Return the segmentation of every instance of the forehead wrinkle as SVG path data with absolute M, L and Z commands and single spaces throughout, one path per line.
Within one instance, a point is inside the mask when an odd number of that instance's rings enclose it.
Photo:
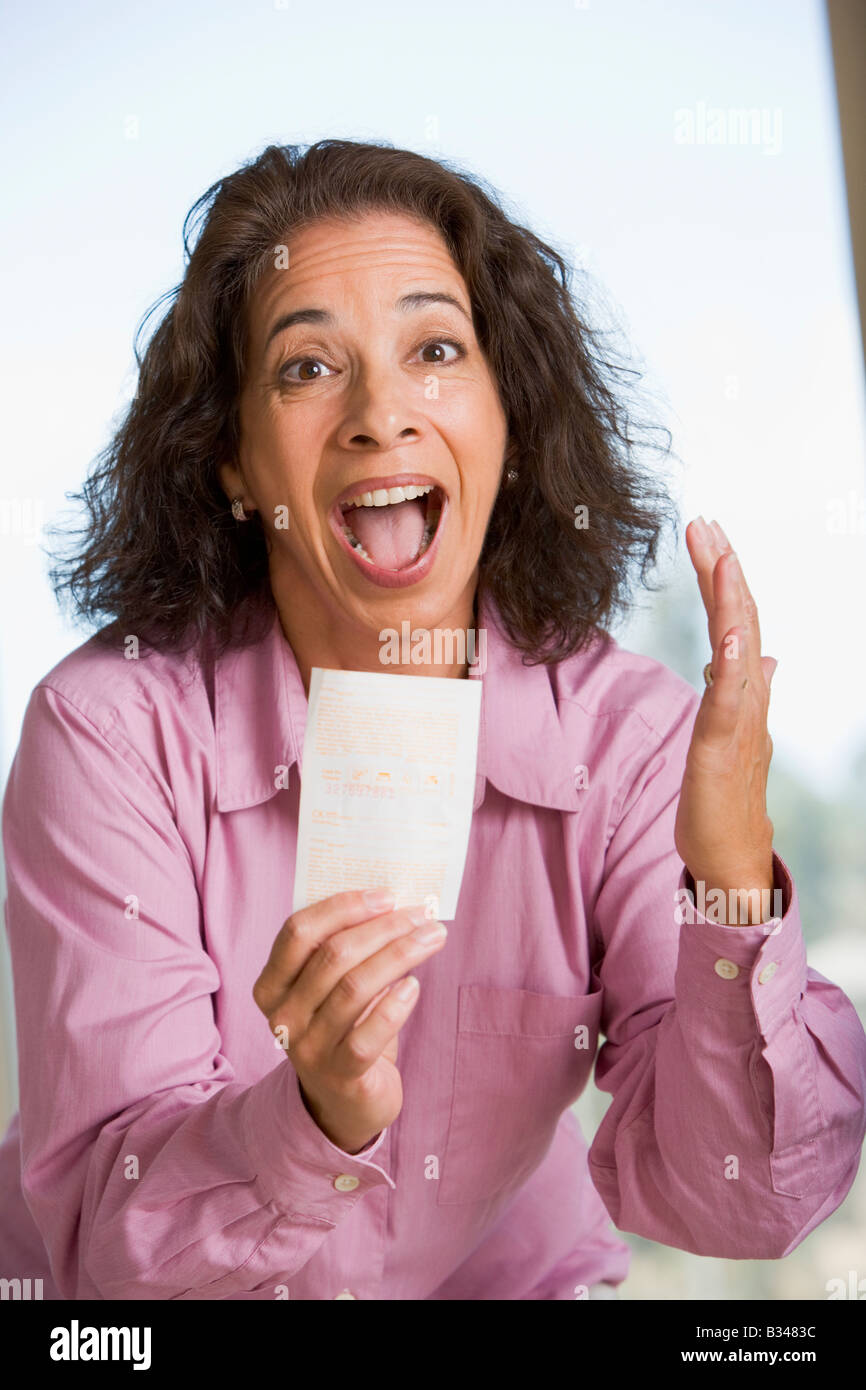
M 446 267 L 453 274 L 459 274 L 438 229 L 424 222 L 413 223 L 415 233 L 378 227 L 371 231 L 368 219 L 348 224 L 339 219 L 334 222 L 324 223 L 326 246 L 308 244 L 312 239 L 322 240 L 323 223 L 311 224 L 300 229 L 295 239 L 296 248 L 293 252 L 291 238 L 288 242 L 289 274 L 300 269 L 303 277 L 315 272 L 314 267 L 325 267 L 325 273 L 338 273 L 337 267 L 348 262 L 351 267 L 374 264 L 382 268 L 399 268 L 408 264 L 434 264 L 438 267 Z M 398 228 L 408 219 L 397 217 Z
M 293 261 L 289 252 L 289 269 L 278 274 L 288 275 L 287 286 L 289 290 L 309 282 L 311 278 L 322 276 L 338 276 L 345 273 L 360 274 L 381 270 L 398 272 L 408 268 L 432 268 L 439 274 L 444 270 L 454 276 L 459 274 L 447 254 L 429 254 L 411 247 L 404 251 L 389 245 L 388 249 L 378 248 L 358 253 L 357 249 L 348 252 L 332 251 L 312 253 L 301 261 Z
M 446 251 L 430 255 L 410 245 L 408 257 L 393 246 L 393 239 L 389 239 L 388 258 L 383 259 L 383 248 L 373 249 L 363 257 L 371 264 L 358 266 L 356 252 L 315 252 L 308 256 L 305 273 L 292 279 L 292 271 L 298 271 L 289 254 L 289 270 L 271 270 L 269 277 L 270 283 L 261 285 L 252 306 L 257 339 L 263 335 L 272 313 L 278 304 L 289 312 L 292 306 L 282 299 L 283 293 L 288 298 L 313 281 L 341 275 L 349 262 L 352 275 L 365 275 L 384 269 L 396 272 L 422 267 L 438 279 L 430 289 L 457 287 L 468 301 L 468 294 L 461 275 Z M 413 274 L 412 289 L 423 291 L 426 287 L 417 282 L 417 274 Z M 452 285 L 442 284 L 443 270 L 452 277 Z M 316 263 L 321 260 L 325 262 L 325 269 Z M 434 271 L 434 262 L 440 263 Z

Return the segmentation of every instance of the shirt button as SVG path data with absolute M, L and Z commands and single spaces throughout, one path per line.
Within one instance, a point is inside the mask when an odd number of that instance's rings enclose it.
M 334 1301 L 341 1299 L 356 1299 L 356 1296 L 347 1289 L 345 1289 L 336 1295 Z
M 356 1176 L 345 1174 L 340 1174 L 334 1181 L 334 1186 L 338 1191 L 347 1192 L 355 1190 L 360 1185 L 360 1179 Z
M 715 961 L 714 968 L 715 972 L 721 977 L 725 979 L 733 979 L 737 977 L 739 973 L 739 966 L 734 962 L 725 958 L 721 958 Z
M 759 984 L 764 984 L 773 978 L 778 969 L 778 962 L 769 962 L 760 973 L 758 977 Z

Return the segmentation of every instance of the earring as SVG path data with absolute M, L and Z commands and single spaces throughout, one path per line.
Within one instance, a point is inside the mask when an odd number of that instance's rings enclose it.
M 232 514 L 237 521 L 246 521 L 249 519 L 244 510 L 242 497 L 238 496 L 233 499 L 231 505 Z

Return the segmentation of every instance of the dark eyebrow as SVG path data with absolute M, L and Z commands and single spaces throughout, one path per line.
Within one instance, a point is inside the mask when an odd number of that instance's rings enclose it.
M 265 346 L 266 350 L 273 338 L 290 327 L 300 323 L 334 324 L 334 316 L 324 309 L 307 308 L 290 312 L 280 316 L 269 331 Z M 402 312 L 409 312 L 437 303 L 444 303 L 457 309 L 471 322 L 469 315 L 462 304 L 452 295 L 442 291 L 430 292 L 417 291 L 404 295 L 397 302 L 395 307 Z

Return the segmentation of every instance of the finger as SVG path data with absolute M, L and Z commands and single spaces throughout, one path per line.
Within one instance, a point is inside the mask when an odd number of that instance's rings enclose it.
M 702 518 L 698 518 L 691 539 L 690 553 L 698 575 L 700 590 L 707 616 L 708 633 L 711 651 L 714 652 L 725 630 L 724 620 L 719 616 L 718 591 L 718 580 L 724 571 L 719 569 L 719 560 L 731 551 L 730 543 L 718 522 L 705 523 Z
M 253 995 L 258 1006 L 267 1016 L 275 1009 L 312 954 L 326 938 L 341 929 L 362 923 L 386 912 L 385 908 L 372 906 L 364 891 L 351 890 L 331 896 L 307 908 L 300 909 L 286 920 L 276 936 L 268 959 L 253 989 Z
M 715 609 L 710 632 L 712 647 L 714 655 L 713 675 L 716 675 L 716 658 L 723 640 L 733 627 L 740 627 L 751 630 L 744 594 L 739 578 L 736 552 L 728 551 L 718 561 L 713 575 L 715 599 Z
M 693 566 L 696 570 L 701 597 L 709 620 L 711 619 L 715 603 L 713 585 L 713 569 L 719 553 L 716 540 L 703 518 L 699 517 L 689 523 L 686 529 L 686 540 L 689 553 Z
M 760 652 L 761 636 L 756 603 L 744 575 L 741 562 L 737 555 L 736 577 L 744 597 L 747 624 L 754 629 L 757 642 L 752 644 L 753 650 L 756 644 Z M 720 547 L 719 554 L 733 549 L 722 527 L 715 519 L 708 524 Z
M 414 959 L 440 924 L 427 918 L 425 907 L 417 906 L 388 914 L 381 918 L 336 932 L 322 942 L 310 957 L 286 995 L 296 1030 L 306 1029 L 312 1018 L 344 976 L 351 974 L 353 980 L 368 980 L 359 973 L 366 962 L 373 962 L 388 946 L 405 940 L 403 951 Z M 393 976 L 380 980 L 377 989 L 382 990 L 390 986 Z M 363 1001 L 363 1008 L 368 1006 L 375 991 L 369 991 Z M 282 1005 L 278 1012 L 285 1012 Z
M 447 930 L 439 923 L 427 921 L 426 925 L 417 927 L 410 935 L 398 938 L 341 976 L 310 1020 L 305 1032 L 305 1044 L 309 1052 L 323 1058 L 332 1055 L 337 1046 L 354 1026 L 375 995 L 442 948 L 447 938 Z M 438 927 L 442 929 L 438 936 L 433 930 Z
M 699 517 L 692 525 L 694 529 L 690 551 L 694 563 L 701 566 L 699 573 L 702 595 L 708 615 L 708 628 L 714 657 L 712 669 L 715 678 L 718 652 L 732 625 L 739 623 L 752 635 L 747 645 L 747 676 L 758 684 L 764 683 L 768 692 L 775 660 L 771 658 L 769 672 L 764 660 L 760 655 L 761 637 L 757 606 L 746 581 L 738 556 L 733 551 L 729 539 L 718 521 L 712 520 L 707 524 Z M 706 580 L 708 568 L 711 576 L 712 599 L 706 595 Z M 701 531 L 699 523 L 703 523 L 705 530 Z
M 388 990 L 362 1023 L 350 1031 L 334 1050 L 331 1061 L 332 1068 L 341 1078 L 354 1079 L 362 1075 L 384 1054 L 392 1061 L 396 1061 L 397 1049 L 397 1036 L 420 997 L 420 986 L 416 976 L 412 975 L 398 981 Z
M 747 583 L 739 556 L 735 556 L 736 562 L 733 566 L 733 575 L 742 593 L 746 625 L 754 632 L 755 641 L 751 644 L 753 652 L 760 653 L 761 641 L 760 628 L 756 603 Z
M 383 997 L 387 994 L 388 990 L 391 986 L 385 986 L 371 999 L 369 1003 L 359 1016 L 354 1026 L 359 1026 Z
M 709 718 L 705 726 L 705 734 L 726 740 L 734 734 L 738 725 L 744 698 L 747 692 L 748 661 L 750 637 L 743 625 L 731 627 L 723 636 L 713 662 L 713 684 L 705 691 L 703 708 L 709 710 Z

